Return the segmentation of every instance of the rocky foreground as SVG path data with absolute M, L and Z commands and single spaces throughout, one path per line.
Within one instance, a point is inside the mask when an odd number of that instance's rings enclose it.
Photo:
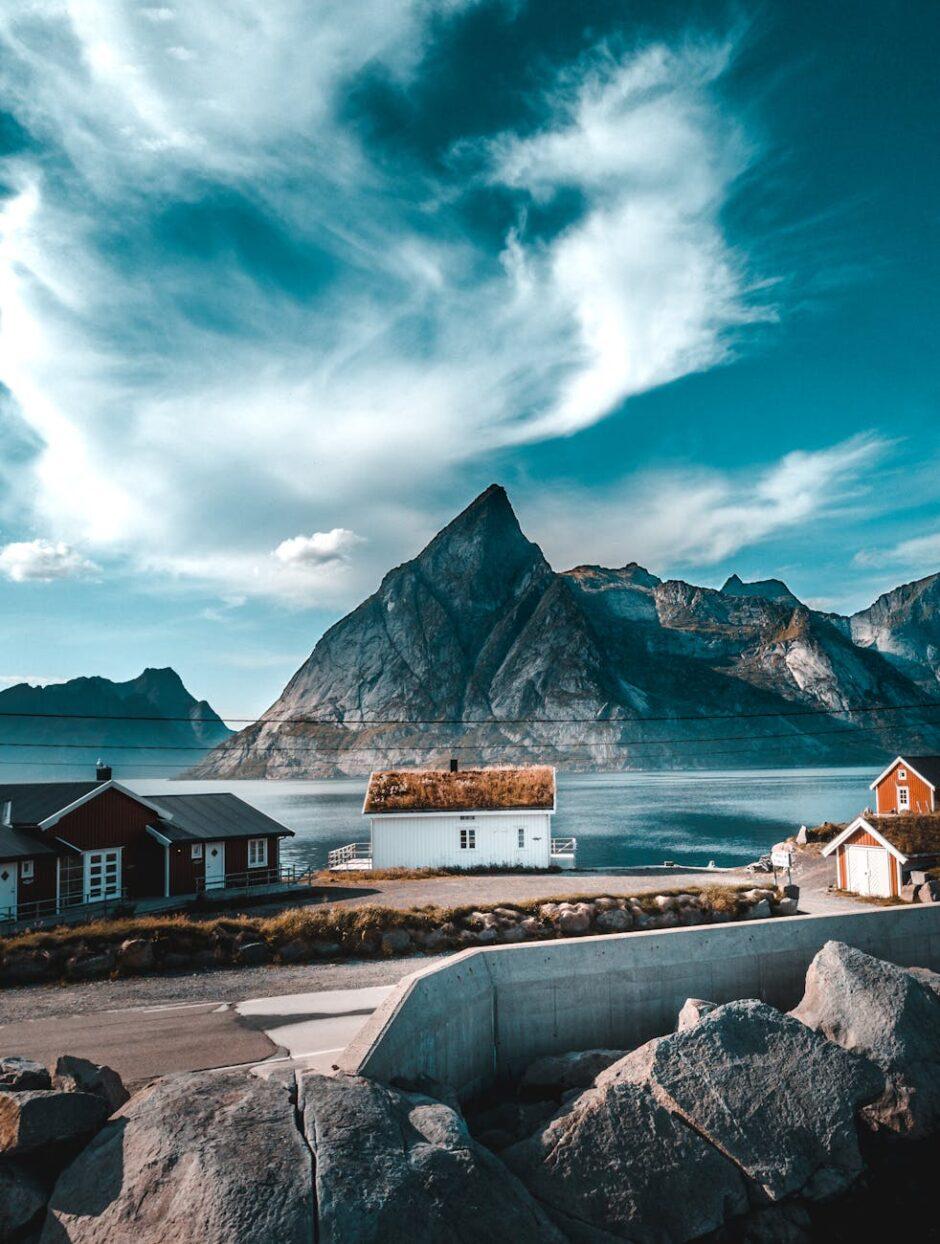
M 934 1165 L 940 1122 L 940 975 L 886 964 L 840 943 L 829 942 L 810 966 L 803 1000 L 790 1015 L 750 999 L 721 1005 L 690 998 L 673 1032 L 632 1051 L 593 1050 L 543 1058 L 530 1066 L 520 1082 L 463 1111 L 446 1088 L 435 1084 L 384 1086 L 360 1077 L 283 1072 L 266 1080 L 236 1071 L 168 1076 L 128 1099 L 114 1073 L 76 1059 L 61 1059 L 52 1072 L 23 1060 L 0 1061 L 0 1239 L 50 1243 L 133 1240 L 140 1244 L 310 1244 L 447 1244 L 492 1238 L 537 1244 L 670 1244 L 708 1236 L 725 1241 L 781 1242 L 850 1238 L 845 1229 L 860 1206 L 892 1204 L 902 1187 L 908 1223 L 929 1203 L 933 1188 L 911 1180 Z

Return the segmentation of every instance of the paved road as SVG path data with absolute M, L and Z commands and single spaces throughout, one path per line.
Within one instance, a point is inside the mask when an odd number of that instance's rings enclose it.
M 391 987 L 374 987 L 355 990 L 322 991 L 249 1000 L 233 1005 L 209 999 L 198 1003 L 117 1010 L 61 1018 L 18 1022 L 0 1026 L 0 1055 L 21 1054 L 48 1063 L 65 1051 L 114 1067 L 130 1088 L 169 1072 L 255 1064 L 271 1060 L 270 1066 L 284 1067 L 295 1058 L 300 1065 L 328 1069 Z

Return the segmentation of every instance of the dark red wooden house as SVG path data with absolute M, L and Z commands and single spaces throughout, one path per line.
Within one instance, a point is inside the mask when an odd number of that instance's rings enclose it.
M 279 883 L 285 875 L 280 865 L 280 840 L 294 832 L 231 793 L 179 794 L 144 798 L 111 779 L 109 770 L 99 770 L 99 780 L 86 782 L 0 784 L 0 922 L 54 914 L 79 905 L 113 900 L 186 897 L 209 891 Z

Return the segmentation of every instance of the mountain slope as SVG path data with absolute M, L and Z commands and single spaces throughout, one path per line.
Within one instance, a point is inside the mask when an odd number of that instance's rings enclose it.
M 373 767 L 407 763 L 440 764 L 453 754 L 468 762 L 543 761 L 570 768 L 874 762 L 899 747 L 940 748 L 940 727 L 903 725 L 925 719 L 897 709 L 929 701 L 923 683 L 875 647 L 852 641 L 856 622 L 809 610 L 778 579 L 746 584 L 733 575 L 721 592 L 655 576 L 634 562 L 617 569 L 583 565 L 557 574 L 522 532 L 504 490 L 494 484 L 436 536 L 417 557 L 388 573 L 376 593 L 327 631 L 262 720 L 223 743 L 194 770 L 203 777 L 284 777 L 365 773 Z M 931 624 L 923 608 L 915 626 L 918 653 L 926 650 Z M 888 706 L 875 714 L 839 715 L 838 710 L 870 704 Z
M 232 734 L 208 703 L 193 698 L 173 668 L 145 669 L 137 678 L 119 684 L 102 677 L 81 677 L 62 683 L 36 687 L 21 683 L 0 692 L 0 759 L 8 779 L 36 780 L 45 777 L 91 776 L 98 756 L 112 765 L 116 777 L 133 775 L 160 776 L 175 774 Z
M 940 679 L 940 572 L 918 581 L 902 585 L 882 595 L 867 609 L 854 614 L 849 620 L 852 639 L 857 645 L 878 651 L 910 677 L 936 696 Z

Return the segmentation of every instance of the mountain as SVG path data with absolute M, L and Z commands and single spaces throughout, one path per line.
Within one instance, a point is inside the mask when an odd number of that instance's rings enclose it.
M 902 585 L 882 595 L 867 609 L 857 612 L 848 619 L 852 641 L 859 646 L 876 650 L 910 678 L 936 697 L 940 680 L 940 627 L 937 620 L 940 615 L 940 572 L 921 580 Z
M 0 759 L 9 780 L 92 776 L 99 756 L 113 767 L 114 776 L 172 776 L 232 734 L 208 703 L 191 695 L 174 669 L 145 669 L 138 677 L 123 683 L 100 677 L 79 677 L 63 683 L 36 686 L 20 683 L 0 692 Z
M 927 598 L 912 592 L 878 611 L 869 623 L 807 609 L 778 579 L 746 584 L 734 575 L 720 591 L 659 578 L 634 562 L 617 569 L 584 564 L 558 574 L 522 532 L 504 489 L 493 484 L 444 529 L 417 557 L 387 573 L 376 593 L 327 631 L 271 708 L 258 722 L 227 740 L 193 770 L 203 777 L 298 777 L 364 773 L 376 765 L 444 762 L 453 754 L 467 763 L 539 760 L 577 769 L 848 763 L 878 763 L 887 751 L 940 749 L 940 725 L 919 724 L 931 716 L 909 709 L 931 701 L 922 673 L 940 633 Z M 843 716 L 830 710 L 879 705 L 879 711 Z

